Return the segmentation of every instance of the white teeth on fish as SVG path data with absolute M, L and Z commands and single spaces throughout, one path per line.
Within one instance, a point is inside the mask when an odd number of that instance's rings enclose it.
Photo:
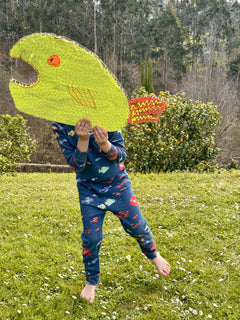
M 17 80 L 12 78 L 11 81 L 19 85 L 20 86 L 24 87 L 28 87 L 34 84 L 35 83 L 31 83 L 29 84 L 23 83 Z

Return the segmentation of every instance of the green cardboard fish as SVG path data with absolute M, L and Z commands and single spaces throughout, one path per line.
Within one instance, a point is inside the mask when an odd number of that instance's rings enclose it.
M 35 33 L 19 40 L 11 49 L 10 56 L 15 58 L 19 58 L 30 64 L 37 71 L 38 77 L 36 82 L 30 85 L 26 85 L 20 84 L 16 79 L 11 79 L 9 86 L 16 108 L 22 112 L 52 121 L 55 121 L 71 125 L 75 125 L 80 118 L 88 118 L 91 122 L 93 126 L 98 125 L 108 131 L 115 131 L 120 129 L 125 126 L 127 122 L 134 124 L 143 122 L 158 121 L 156 114 L 160 113 L 166 108 L 166 104 L 157 98 L 149 97 L 139 99 L 128 100 L 124 91 L 117 79 L 109 72 L 105 64 L 94 54 L 79 44 L 64 37 L 57 36 L 53 34 Z

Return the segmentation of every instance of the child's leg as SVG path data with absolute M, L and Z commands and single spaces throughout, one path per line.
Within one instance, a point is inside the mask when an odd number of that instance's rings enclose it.
M 111 211 L 115 212 L 115 215 L 119 217 L 125 231 L 129 234 L 136 239 L 140 246 L 142 251 L 154 264 L 161 275 L 166 276 L 170 271 L 170 266 L 156 251 L 156 246 L 150 229 L 147 225 L 146 219 L 143 217 L 140 209 L 137 202 L 136 197 L 131 189 L 127 189 L 126 191 L 122 192 L 118 199 L 114 205 L 114 208 L 111 207 Z
M 83 252 L 82 252 L 85 269 L 86 281 L 87 283 L 80 296 L 92 302 L 93 302 L 95 294 L 95 288 L 99 281 L 100 268 L 99 265 L 99 252 L 101 245 L 102 237 L 102 227 L 105 214 L 103 210 L 93 207 L 93 206 L 81 204 L 81 210 L 83 225 L 82 238 L 82 242 Z

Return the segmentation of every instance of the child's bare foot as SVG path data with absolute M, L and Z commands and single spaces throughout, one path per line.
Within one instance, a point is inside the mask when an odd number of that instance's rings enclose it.
M 95 297 L 95 293 L 96 285 L 92 285 L 86 284 L 82 291 L 80 295 L 80 297 L 85 299 L 92 303 L 94 302 Z
M 163 258 L 161 257 L 159 253 L 157 253 L 157 257 L 150 261 L 152 261 L 152 262 L 155 266 L 157 270 L 163 277 L 167 276 L 170 272 L 171 268 L 170 264 Z

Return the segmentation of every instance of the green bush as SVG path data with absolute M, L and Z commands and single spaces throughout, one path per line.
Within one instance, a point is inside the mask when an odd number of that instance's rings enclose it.
M 211 166 L 209 161 L 215 158 L 218 153 L 218 149 L 216 148 L 214 143 L 215 129 L 219 122 L 221 117 L 217 109 L 217 106 L 210 102 L 206 103 L 190 100 L 185 94 L 181 94 L 172 95 L 168 92 L 160 92 L 159 98 L 165 101 L 168 106 L 160 116 L 160 122 L 133 125 L 127 125 L 123 132 L 127 149 L 128 156 L 126 162 L 128 169 L 142 173 L 166 171 L 187 170 L 191 171 L 196 170 L 202 171 L 209 170 Z M 141 95 L 146 92 L 140 91 Z
M 34 141 L 30 138 L 30 135 L 26 126 L 26 120 L 22 116 L 18 115 L 14 117 L 7 115 L 0 115 L 0 174 L 11 172 L 14 172 L 20 162 L 29 160 L 31 153 L 35 150 L 36 146 Z

